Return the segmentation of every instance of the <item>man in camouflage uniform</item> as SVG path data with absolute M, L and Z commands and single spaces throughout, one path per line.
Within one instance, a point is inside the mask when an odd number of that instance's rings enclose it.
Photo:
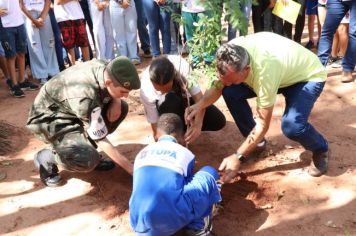
M 35 164 L 39 168 L 41 181 L 48 186 L 56 186 L 60 184 L 61 178 L 58 173 L 57 165 L 61 165 L 65 169 L 71 171 L 88 172 L 94 169 L 104 169 L 114 163 L 100 160 L 100 156 L 96 149 L 97 145 L 115 162 L 132 175 L 133 164 L 119 153 L 107 139 L 106 135 L 112 133 L 128 114 L 128 104 L 120 98 L 128 96 L 130 90 L 140 88 L 140 81 L 135 66 L 125 57 L 117 57 L 109 63 L 99 60 L 93 60 L 71 67 L 54 77 L 42 87 L 33 104 L 28 118 L 27 127 L 45 142 L 52 144 L 52 149 L 44 149 L 35 154 Z

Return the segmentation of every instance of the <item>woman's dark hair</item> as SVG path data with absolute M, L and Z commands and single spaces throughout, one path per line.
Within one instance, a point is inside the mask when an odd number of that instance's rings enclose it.
M 152 82 L 159 85 L 165 85 L 171 81 L 173 80 L 173 82 L 172 91 L 177 95 L 182 97 L 185 104 L 186 105 L 188 104 L 187 100 L 187 96 L 185 90 L 186 80 L 181 74 L 179 79 L 179 73 L 175 68 L 172 62 L 165 56 L 160 56 L 154 59 L 153 59 L 149 69 L 149 74 L 151 82 Z

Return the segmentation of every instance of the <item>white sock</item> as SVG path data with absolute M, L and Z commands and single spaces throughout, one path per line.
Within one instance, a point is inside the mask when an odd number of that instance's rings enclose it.
M 256 145 L 258 146 L 256 147 L 261 147 L 265 145 L 266 141 L 264 140 L 262 141 Z

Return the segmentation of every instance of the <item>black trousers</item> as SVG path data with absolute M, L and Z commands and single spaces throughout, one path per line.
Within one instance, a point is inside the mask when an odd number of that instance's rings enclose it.
M 292 30 L 293 26 L 291 23 L 284 21 L 280 18 L 272 14 L 272 9 L 268 8 L 270 1 L 268 0 L 258 0 L 258 5 L 252 5 L 252 19 L 255 33 L 263 31 L 271 31 L 284 36 L 288 38 L 292 39 L 296 42 L 301 43 L 302 35 L 305 23 L 305 16 L 306 0 L 293 0 L 300 3 L 301 7 L 300 12 L 297 19 L 295 27 L 295 33 L 293 38 L 292 35 Z
M 184 123 L 184 114 L 186 107 L 181 96 L 176 95 L 173 91 L 166 94 L 164 102 L 160 104 L 161 105 L 156 104 L 159 115 L 166 113 L 174 113 L 181 117 L 181 118 Z M 222 129 L 226 123 L 226 119 L 223 113 L 216 107 L 216 106 L 212 105 L 206 108 L 205 114 L 203 122 L 202 131 L 216 131 Z M 190 99 L 190 104 L 194 104 L 193 99 Z M 186 124 L 185 127 L 186 130 Z

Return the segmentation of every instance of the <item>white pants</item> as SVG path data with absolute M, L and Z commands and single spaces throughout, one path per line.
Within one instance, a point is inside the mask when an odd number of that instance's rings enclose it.
M 114 52 L 114 43 L 113 32 L 110 15 L 110 11 L 108 6 L 104 11 L 99 11 L 96 5 L 94 0 L 90 0 L 90 9 L 93 25 L 94 41 L 95 39 L 96 57 L 98 59 L 107 60 L 111 60 L 115 57 Z
M 49 76 L 53 76 L 59 73 L 59 69 L 55 49 L 55 45 L 54 36 L 49 16 L 44 19 L 44 26 L 40 28 L 37 28 L 33 26 L 31 21 L 27 17 L 25 25 L 27 33 L 28 43 L 28 48 L 30 60 L 31 70 L 34 77 L 38 79 L 47 78 Z M 37 19 L 40 15 L 41 12 L 35 11 L 30 11 L 31 16 Z
M 119 4 L 114 1 L 110 1 L 110 11 L 112 24 L 114 31 L 114 37 L 117 47 L 119 51 L 120 55 L 125 56 L 132 60 L 135 59 L 140 61 L 137 51 L 137 15 L 135 5 L 135 1 L 131 0 L 130 6 L 126 9 L 122 8 Z

